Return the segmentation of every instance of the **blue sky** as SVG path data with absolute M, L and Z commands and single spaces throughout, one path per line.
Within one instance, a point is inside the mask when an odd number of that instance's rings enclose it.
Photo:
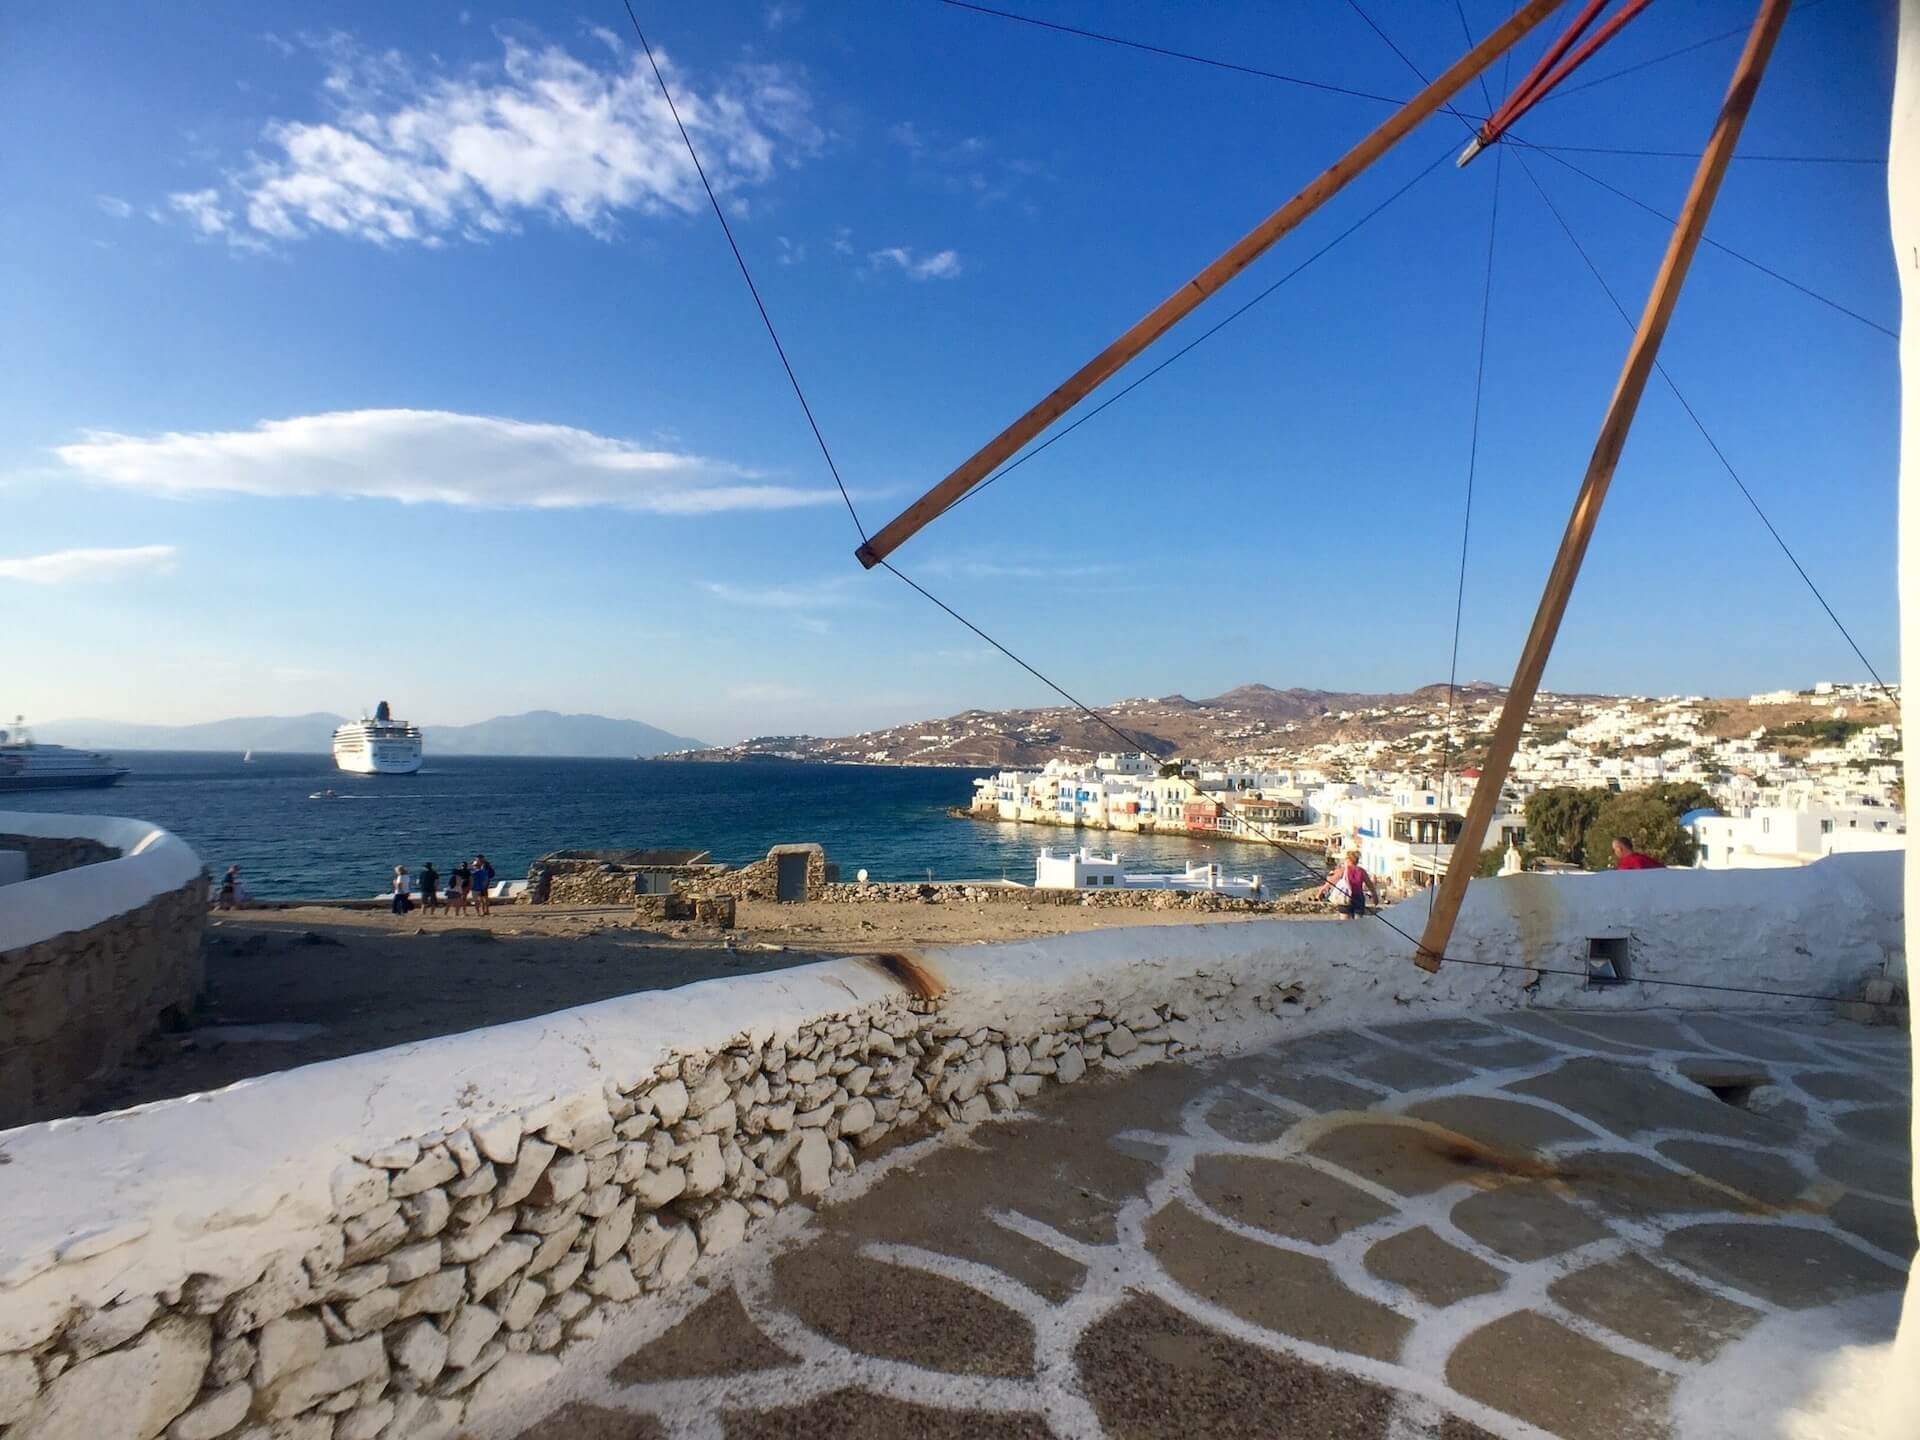
M 831 734 L 979 705 L 1047 703 L 1048 692 L 889 576 L 852 562 L 853 532 L 619 6 L 340 6 L 279 16 L 249 3 L 14 10 L 0 54 L 0 120 L 14 137 L 0 213 L 0 325 L 10 355 L 0 420 L 0 710 L 167 721 L 364 706 L 379 695 L 429 723 L 542 707 L 630 716 L 712 739 L 801 730 Z M 875 529 L 1380 121 L 1388 106 L 1077 39 L 923 0 L 637 6 L 866 524 Z M 1212 693 L 1242 682 L 1388 690 L 1446 677 L 1494 155 L 1461 172 L 1445 164 L 1234 326 L 907 545 L 900 566 L 1084 698 Z M 1718 252 L 1700 254 L 1663 354 L 1674 377 L 1884 675 L 1894 678 L 1895 342 Z M 1557 689 L 1735 693 L 1860 671 L 1672 399 L 1656 384 L 1643 407 L 1547 677 Z M 1499 170 L 1499 226 L 1460 675 L 1508 677 L 1628 337 L 1510 153 Z M 1736 162 L 1708 234 L 1886 326 L 1898 324 L 1880 164 Z M 1883 156 L 1891 79 L 1892 13 L 1868 0 L 1818 0 L 1792 15 L 1742 145 L 1750 155 Z M 1346 4 L 1008 4 L 1034 16 L 1393 96 L 1413 78 Z M 1518 128 L 1533 144 L 1698 150 L 1739 47 L 1730 40 L 1545 103 Z M 1445 115 L 1428 123 L 1171 337 L 1177 345 L 1292 267 L 1465 138 Z M 1539 153 L 1527 163 L 1635 314 L 1667 238 L 1664 225 Z M 1744 0 L 1664 0 L 1583 73 L 1599 77 L 1747 21 Z M 1440 0 L 1374 0 L 1369 11 L 1429 74 L 1464 48 L 1458 14 Z M 1567 152 L 1562 158 L 1672 214 L 1691 172 L 1685 159 Z M 1466 0 L 1476 34 L 1509 7 Z M 1521 45 L 1515 75 L 1563 21 Z

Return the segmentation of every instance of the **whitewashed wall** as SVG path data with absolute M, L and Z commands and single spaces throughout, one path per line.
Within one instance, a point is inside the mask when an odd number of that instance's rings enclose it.
M 150 822 L 113 817 L 0 810 L 0 833 L 52 838 L 85 838 L 119 849 L 121 857 L 24 881 L 0 889 L 0 953 L 25 947 L 63 934 L 86 929 L 140 907 L 191 882 L 202 870 L 200 858 L 184 841 Z
M 327 1062 L 133 1110 L 0 1131 L 9 1164 L 0 1167 L 0 1350 L 76 1299 L 95 1305 L 127 1289 L 162 1288 L 197 1270 L 246 1268 L 305 1239 L 330 1216 L 329 1176 L 339 1163 L 389 1143 L 554 1103 L 651 1070 L 670 1056 L 717 1051 L 737 1036 L 774 1037 L 817 1019 L 901 998 L 902 984 L 868 959 L 846 959 L 619 998 L 521 1022 Z M 1430 978 L 1406 962 L 1411 948 L 1382 923 L 1275 920 L 1231 924 L 1115 928 L 1018 943 L 933 949 L 921 957 L 949 988 L 938 1009 L 952 1027 L 1026 1030 L 1047 1017 L 1098 1007 L 1123 1012 L 1170 1001 L 1187 1008 L 1212 990 L 1249 996 L 1194 1022 L 1200 1048 L 1217 1049 L 1284 1029 L 1406 1015 L 1408 1008 L 1727 1006 L 1724 995 L 1643 985 L 1588 991 L 1576 980 L 1549 974 L 1529 996 L 1527 972 L 1449 965 Z M 1883 902 L 1896 893 L 1900 856 L 1834 857 L 1802 870 L 1512 877 L 1471 887 L 1451 953 L 1468 958 L 1579 968 L 1588 935 L 1633 935 L 1637 975 L 1827 993 L 1850 992 L 1900 959 L 1900 917 Z M 1276 1018 L 1249 998 L 1297 984 L 1306 1002 Z M 1424 898 L 1386 912 L 1402 930 L 1419 934 Z M 1740 1005 L 1805 1008 L 1805 1002 L 1744 998 Z

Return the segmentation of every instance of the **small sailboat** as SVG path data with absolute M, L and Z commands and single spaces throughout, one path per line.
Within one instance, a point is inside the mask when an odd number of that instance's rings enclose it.
M 255 758 L 250 748 L 243 755 L 243 763 L 253 763 Z

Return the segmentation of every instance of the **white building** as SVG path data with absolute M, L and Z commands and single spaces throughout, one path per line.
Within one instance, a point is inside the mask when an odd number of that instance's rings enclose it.
M 1696 868 L 1774 868 L 1804 865 L 1830 854 L 1904 849 L 1906 824 L 1902 813 L 1885 807 L 1840 808 L 1816 804 L 1799 807 L 1776 805 L 1755 806 L 1736 816 L 1697 812 L 1682 821 L 1697 844 Z

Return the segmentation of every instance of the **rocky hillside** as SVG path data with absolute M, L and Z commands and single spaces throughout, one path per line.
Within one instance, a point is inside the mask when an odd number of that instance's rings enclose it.
M 1127 747 L 1158 755 L 1209 759 L 1303 746 L 1334 738 L 1397 740 L 1431 723 L 1445 705 L 1446 686 L 1428 686 L 1407 694 L 1369 694 L 1269 687 L 1251 683 L 1201 701 L 1179 696 L 1122 700 L 1099 711 L 1114 730 L 1070 707 L 993 711 L 981 710 L 844 737 L 770 736 L 688 753 L 684 758 L 715 760 L 786 758 L 833 762 L 975 767 L 1037 766 L 1053 756 L 1086 757 Z M 1456 718 L 1496 709 L 1504 691 L 1477 681 L 1459 688 L 1455 700 Z M 1576 706 L 1592 697 L 1541 697 L 1536 720 L 1561 705 Z M 1114 729 L 1130 738 L 1125 747 Z

